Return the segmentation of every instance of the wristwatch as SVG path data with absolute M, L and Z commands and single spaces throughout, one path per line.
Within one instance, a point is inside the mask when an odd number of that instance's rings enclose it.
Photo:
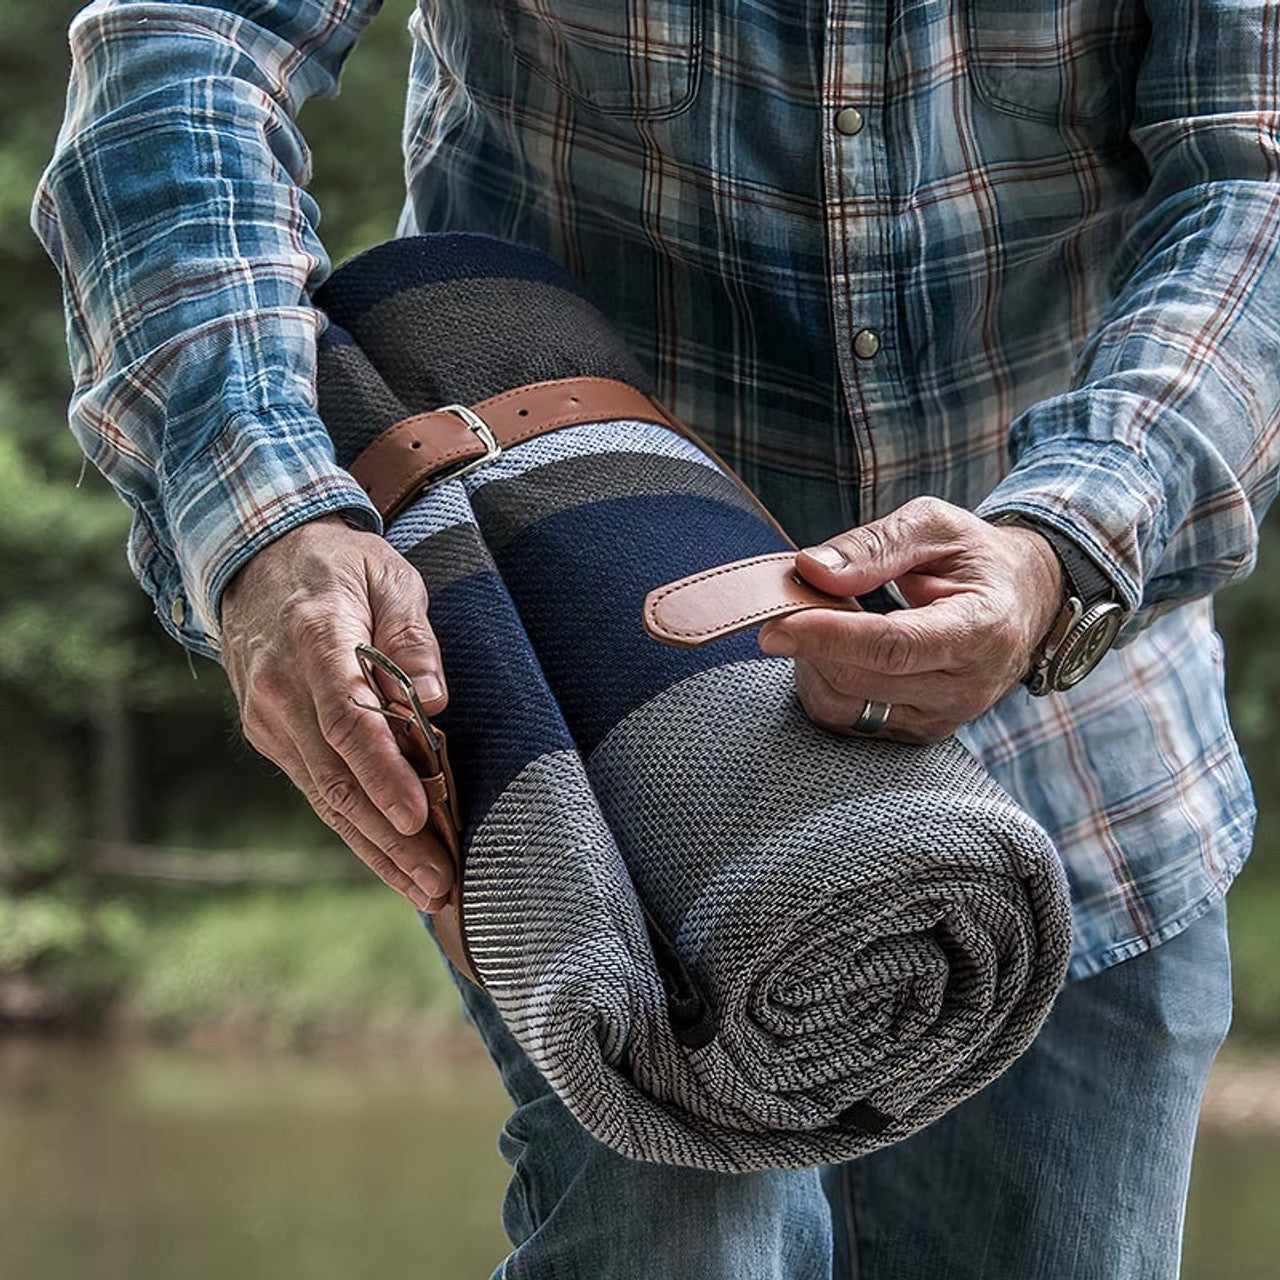
M 992 524 L 1018 524 L 1036 531 L 1051 544 L 1063 568 L 1065 600 L 1051 627 L 1034 654 L 1031 668 L 1023 682 L 1035 697 L 1069 689 L 1084 679 L 1106 655 L 1127 615 L 1107 577 L 1077 545 L 1053 527 L 1021 513 L 1010 513 L 992 518 Z

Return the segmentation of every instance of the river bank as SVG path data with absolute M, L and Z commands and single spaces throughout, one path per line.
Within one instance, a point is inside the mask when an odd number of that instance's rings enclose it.
M 380 885 L 373 882 L 206 890 L 155 889 L 106 892 L 99 887 L 0 900 L 0 1030 L 94 1031 L 114 1037 L 253 1051 L 279 1051 L 387 1044 L 430 1056 L 464 1033 L 452 983 L 415 911 Z M 1280 1056 L 1280 978 L 1274 922 L 1280 918 L 1280 880 L 1249 874 L 1229 898 L 1235 973 L 1235 1011 L 1228 1066 L 1212 1107 L 1228 1116 L 1280 1115 L 1280 1079 L 1268 1074 Z M 1265 1080 L 1276 1103 L 1267 1110 Z
M 331 1280 L 374 1274 L 410 1274 L 432 1280 L 488 1276 L 508 1248 L 501 1231 L 501 1201 L 511 1172 L 494 1149 L 509 1103 L 475 1039 L 456 1031 L 433 1042 L 335 1041 L 309 1053 L 221 1046 L 165 1045 L 123 1037 L 91 1039 L 57 1036 L 0 1037 L 0 1274 L 43 1280 L 221 1280 L 273 1280 L 282 1275 Z M 1189 1213 L 1185 1280 L 1274 1280 L 1280 1248 L 1280 1220 L 1273 1211 L 1280 1180 L 1280 1125 L 1263 1098 L 1277 1091 L 1275 1061 L 1231 1058 L 1216 1075 L 1197 1151 Z
M 1280 1053 L 1234 1048 L 1229 1043 L 1220 1054 L 1211 1074 L 1202 1111 L 1202 1124 L 1212 1128 L 1245 1132 L 1265 1130 L 1280 1135 Z

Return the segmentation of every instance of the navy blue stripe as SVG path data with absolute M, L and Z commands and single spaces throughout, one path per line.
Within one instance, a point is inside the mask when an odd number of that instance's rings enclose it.
M 452 280 L 499 278 L 541 282 L 569 291 L 593 303 L 594 299 L 564 268 L 539 251 L 482 233 L 454 232 L 403 238 L 375 246 L 344 264 L 315 293 L 314 302 L 338 321 L 350 325 L 367 310 L 397 294 L 423 285 Z
M 439 641 L 450 698 L 446 709 L 434 720 L 447 735 L 450 760 L 459 789 L 464 823 L 468 833 L 482 820 L 489 807 L 526 765 L 544 754 L 572 749 L 574 744 L 500 578 L 491 570 L 450 581 L 430 595 L 429 617 Z
M 761 655 L 753 631 L 717 640 L 697 650 L 679 649 L 652 639 L 642 627 L 642 603 L 649 590 L 671 580 L 738 557 L 785 550 L 787 544 L 756 514 L 705 498 L 682 495 L 647 495 L 619 498 L 558 512 L 527 527 L 494 555 L 553 692 L 583 755 L 588 755 L 618 721 L 671 684 L 708 668 Z

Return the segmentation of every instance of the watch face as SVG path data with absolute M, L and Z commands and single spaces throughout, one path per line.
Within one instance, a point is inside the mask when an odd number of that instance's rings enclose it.
M 1118 603 L 1105 602 L 1093 606 L 1087 610 L 1074 629 L 1062 643 L 1051 679 L 1053 688 L 1064 690 L 1077 684 L 1096 667 L 1111 646 L 1124 619 L 1124 610 Z

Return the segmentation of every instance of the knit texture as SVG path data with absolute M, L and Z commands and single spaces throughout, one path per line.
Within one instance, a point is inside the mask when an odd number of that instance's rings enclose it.
M 791 660 L 761 655 L 752 631 L 687 651 L 653 641 L 640 621 L 645 593 L 675 578 L 740 557 L 788 549 L 761 510 L 697 445 L 658 425 L 628 421 L 567 427 L 519 445 L 464 478 L 432 487 L 386 529 L 386 537 L 424 576 L 451 697 L 438 722 L 448 735 L 464 818 L 463 912 L 470 948 L 490 995 L 519 1043 L 580 1122 L 601 1141 L 633 1158 L 725 1171 L 800 1167 L 855 1157 L 914 1133 L 996 1077 L 1031 1043 L 1064 976 L 1071 936 L 1065 876 L 1049 839 L 955 740 L 924 747 L 841 737 L 814 726 L 796 698 Z M 581 288 L 543 255 L 482 236 L 452 234 L 391 241 L 341 267 L 315 297 L 332 320 L 319 351 L 319 407 L 344 465 L 391 423 L 450 401 L 472 402 L 532 381 L 586 374 L 620 378 L 648 391 L 643 372 Z

